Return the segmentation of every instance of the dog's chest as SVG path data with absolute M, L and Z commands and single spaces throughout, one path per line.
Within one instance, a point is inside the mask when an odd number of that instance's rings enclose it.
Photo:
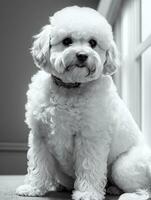
M 77 96 L 71 96 L 59 94 L 56 93 L 50 96 L 50 102 L 49 106 L 44 109 L 43 113 L 45 114 L 43 116 L 46 120 L 46 124 L 43 119 L 43 124 L 45 128 L 46 135 L 48 147 L 51 152 L 55 157 L 61 165 L 61 166 L 68 174 L 73 175 L 74 167 L 73 169 L 74 163 L 74 144 L 76 135 L 80 133 L 83 128 L 83 123 L 85 116 L 85 112 L 87 108 L 86 99 L 82 99 L 81 97 Z
M 67 144 L 68 140 L 72 140 L 73 137 L 78 134 L 90 134 L 94 136 L 93 134 L 98 133 L 99 130 L 101 130 L 103 124 L 103 120 L 105 117 L 106 110 L 104 106 L 104 101 L 100 96 L 99 94 L 86 94 L 75 92 L 75 93 L 71 91 L 67 92 L 61 90 L 59 91 L 55 91 L 51 93 L 49 105 L 45 108 L 44 109 L 43 114 L 44 112 L 44 117 L 46 120 L 46 125 L 47 127 L 49 123 L 49 128 L 48 126 L 46 130 L 47 134 L 52 142 L 56 139 L 59 143 L 59 138 L 62 138 L 62 144 L 65 139 Z M 103 113 L 103 119 L 101 116 Z M 45 120 L 41 120 L 44 122 L 45 124 Z
M 69 136 L 77 134 L 82 128 L 83 121 L 87 120 L 86 119 L 85 116 L 87 112 L 89 106 L 88 104 L 90 103 L 87 97 L 78 93 L 79 92 L 75 93 L 71 91 L 73 90 L 65 92 L 60 90 L 58 92 L 56 91 L 51 95 L 50 102 L 50 106 L 52 111 L 50 113 L 51 121 L 53 125 L 54 134 L 65 135 Z

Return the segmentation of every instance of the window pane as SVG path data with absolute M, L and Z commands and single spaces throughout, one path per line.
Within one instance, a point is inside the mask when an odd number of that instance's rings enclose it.
M 142 128 L 144 133 L 151 137 L 151 47 L 146 51 L 145 52 L 142 57 Z
M 144 41 L 151 33 L 151 25 L 150 21 L 151 17 L 151 1 L 149 0 L 143 0 L 141 1 L 142 17 L 142 41 Z
M 142 128 L 144 133 L 148 135 L 151 140 L 150 126 L 151 124 L 151 46 L 150 48 L 146 50 L 142 56 Z M 151 24 L 149 21 L 151 18 L 151 10 L 150 12 L 151 5 L 151 1 L 146 0 L 142 0 L 141 2 L 142 20 L 142 41 L 144 41 L 151 33 Z
M 144 133 L 148 135 L 151 140 L 151 46 L 150 48 L 146 50 L 142 56 L 142 129 Z M 151 10 L 150 12 L 151 5 L 151 1 L 146 0 L 142 0 L 141 2 L 142 20 L 142 41 L 144 41 L 151 33 L 151 24 L 149 21 L 151 18 Z

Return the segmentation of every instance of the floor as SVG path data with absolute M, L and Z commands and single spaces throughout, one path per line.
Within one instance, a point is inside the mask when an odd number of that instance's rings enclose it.
M 15 189 L 20 185 L 23 183 L 24 176 L 0 176 L 0 200 L 71 200 L 71 193 L 53 192 L 51 192 L 48 196 L 44 197 L 23 197 L 15 195 Z M 108 196 L 107 195 L 106 200 L 117 200 L 118 198 L 114 196 Z

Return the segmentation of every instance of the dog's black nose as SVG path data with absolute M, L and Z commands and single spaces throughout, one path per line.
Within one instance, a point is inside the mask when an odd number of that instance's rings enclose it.
M 76 56 L 79 62 L 82 63 L 83 63 L 87 60 L 88 56 L 88 55 L 80 53 L 77 53 Z

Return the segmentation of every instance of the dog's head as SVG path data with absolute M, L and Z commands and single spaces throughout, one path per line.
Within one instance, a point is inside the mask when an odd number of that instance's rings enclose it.
M 111 27 L 103 16 L 102 16 L 96 11 L 90 8 L 72 6 L 74 7 L 68 7 L 59 11 L 55 13 L 53 17 L 50 17 L 50 24 L 43 27 L 42 31 L 34 37 L 35 39 L 31 51 L 36 65 L 59 78 L 64 82 L 68 83 L 69 82 L 85 82 L 97 79 L 102 74 L 113 74 L 118 66 L 118 58 L 116 46 L 113 40 L 113 36 Z

